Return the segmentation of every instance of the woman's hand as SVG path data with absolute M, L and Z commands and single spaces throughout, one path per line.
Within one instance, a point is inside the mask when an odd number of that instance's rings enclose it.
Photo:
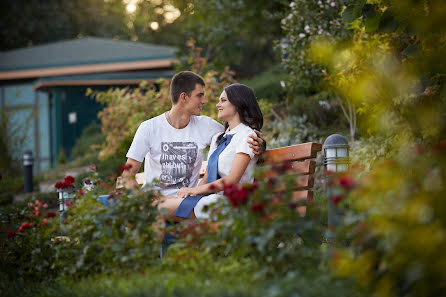
M 182 189 L 178 190 L 177 195 L 178 198 L 185 198 L 189 196 L 193 196 L 197 195 L 196 192 L 196 188 L 180 188 Z

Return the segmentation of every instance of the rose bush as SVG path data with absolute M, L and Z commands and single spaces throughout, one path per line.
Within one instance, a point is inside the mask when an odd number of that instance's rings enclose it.
M 181 246 L 198 248 L 204 253 L 208 253 L 217 259 L 223 255 L 230 255 L 238 259 L 250 259 L 256 263 L 259 275 L 281 273 L 291 270 L 311 269 L 318 266 L 324 257 L 320 246 L 323 239 L 323 233 L 325 226 L 321 224 L 320 212 L 314 211 L 309 211 L 307 217 L 301 217 L 297 209 L 306 205 L 308 201 L 295 201 L 292 196 L 293 189 L 297 176 L 293 174 L 287 174 L 288 162 L 281 165 L 263 168 L 257 174 L 257 181 L 252 184 L 246 184 L 242 186 L 228 185 L 224 186 L 224 199 L 211 208 L 211 220 L 198 223 L 186 224 L 181 233 L 181 238 L 177 244 Z M 270 177 L 272 172 L 275 177 Z
M 58 234 L 59 228 L 59 223 L 56 212 L 48 210 L 48 204 L 36 200 L 28 203 L 26 207 L 18 210 L 14 217 L 14 222 L 8 226 L 12 229 L 8 231 L 6 240 L 2 240 L 2 244 L 0 256 L 1 260 L 0 275 L 0 282 L 2 283 L 19 279 L 24 280 L 42 281 L 51 279 L 56 276 L 57 272 L 53 265 L 54 263 L 54 251 L 51 239 Z
M 159 257 L 159 243 L 156 239 L 154 223 L 159 211 L 151 204 L 158 193 L 151 191 L 144 192 L 136 191 L 117 191 L 112 193 L 107 200 L 111 207 L 106 207 L 101 203 L 97 201 L 98 194 L 105 189 L 98 185 L 94 190 L 79 192 L 75 203 L 67 211 L 67 217 L 63 226 L 63 236 L 58 237 L 54 244 L 55 256 L 55 266 L 61 276 L 72 277 L 86 276 L 102 272 L 113 272 L 140 269 L 148 265 Z

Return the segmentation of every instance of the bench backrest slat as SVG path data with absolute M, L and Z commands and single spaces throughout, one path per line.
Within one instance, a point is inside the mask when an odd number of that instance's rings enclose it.
M 265 164 L 281 163 L 287 161 L 294 161 L 310 159 L 317 157 L 317 152 L 321 151 L 323 145 L 316 143 L 311 142 L 307 143 L 278 148 L 276 149 L 267 150 L 264 155 Z

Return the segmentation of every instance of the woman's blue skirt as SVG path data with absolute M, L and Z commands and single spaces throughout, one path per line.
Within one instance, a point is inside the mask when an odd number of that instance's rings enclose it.
M 189 196 L 183 199 L 183 200 L 179 206 L 174 214 L 174 216 L 183 218 L 187 219 L 198 202 L 202 197 L 206 196 L 208 195 L 197 195 L 195 196 Z

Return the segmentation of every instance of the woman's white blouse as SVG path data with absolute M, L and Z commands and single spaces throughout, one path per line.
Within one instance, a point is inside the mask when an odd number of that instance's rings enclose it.
M 247 154 L 251 159 L 243 175 L 240 180 L 240 184 L 253 181 L 253 173 L 258 157 L 253 153 L 253 149 L 249 147 L 249 143 L 247 142 L 250 138 L 249 135 L 256 135 L 254 130 L 242 123 L 238 125 L 231 130 L 227 129 L 224 135 L 232 135 L 231 142 L 227 146 L 220 154 L 218 162 L 218 173 L 220 177 L 228 176 L 233 166 L 233 162 L 236 154 L 241 153 Z M 217 147 L 216 141 L 219 135 L 219 133 L 212 138 L 208 159 L 208 160 Z
M 237 153 L 244 153 L 250 156 L 251 159 L 240 181 L 240 185 L 247 182 L 253 182 L 253 171 L 258 158 L 253 152 L 252 148 L 250 148 L 247 142 L 250 138 L 249 135 L 256 135 L 253 129 L 241 123 L 231 130 L 227 130 L 224 135 L 233 135 L 231 141 L 224 150 L 220 153 L 218 163 L 218 172 L 221 178 L 230 174 L 234 159 Z M 197 219 L 209 219 L 210 217 L 208 206 L 222 199 L 225 199 L 221 191 L 220 193 L 211 194 L 200 199 L 194 208 L 194 213 Z M 217 147 L 216 140 L 220 134 L 216 134 L 212 139 L 208 159 L 210 157 Z

